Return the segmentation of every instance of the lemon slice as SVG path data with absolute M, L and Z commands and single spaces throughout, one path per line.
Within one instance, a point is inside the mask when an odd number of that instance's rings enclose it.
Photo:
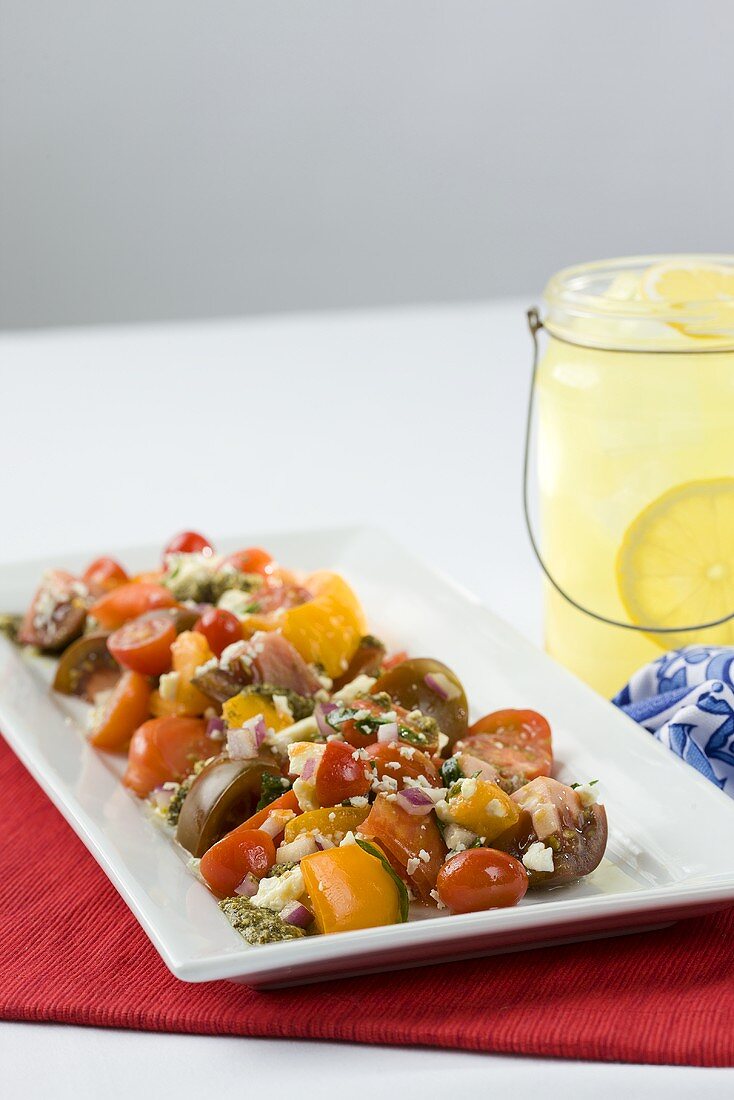
M 671 326 L 682 334 L 696 338 L 718 337 L 731 326 L 734 313 L 734 268 L 723 265 L 708 264 L 697 261 L 672 260 L 650 266 L 642 275 L 641 282 L 642 298 L 652 302 L 664 303 L 674 311 L 704 314 L 686 322 L 670 322 Z
M 666 302 L 674 306 L 685 306 L 692 303 L 724 301 L 734 301 L 734 269 L 723 265 L 708 264 L 692 261 L 672 260 L 650 266 L 642 275 L 641 286 L 643 297 L 651 301 Z
M 617 557 L 616 570 L 619 593 L 632 623 L 670 628 L 686 626 L 714 620 L 734 611 L 734 477 L 689 482 L 672 488 L 643 509 L 626 530 Z M 697 635 L 693 632 L 664 634 L 650 633 L 649 638 L 665 649 L 696 643 L 713 644 L 734 644 L 734 624 L 733 620 Z

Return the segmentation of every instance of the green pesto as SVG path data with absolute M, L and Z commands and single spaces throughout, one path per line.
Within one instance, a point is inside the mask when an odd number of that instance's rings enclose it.
M 274 695 L 285 697 L 292 713 L 294 723 L 312 715 L 315 707 L 314 700 L 301 695 L 292 690 L 265 683 L 256 685 L 252 684 L 242 689 L 241 695 L 255 694 L 265 697 L 272 703 Z
M 237 931 L 251 944 L 262 944 L 301 938 L 305 935 L 303 930 L 282 920 L 278 914 L 267 909 L 255 907 L 248 898 L 236 896 L 219 901 L 219 906 L 233 927 Z
M 243 573 L 233 569 L 224 569 L 199 578 L 183 575 L 177 563 L 163 579 L 162 583 L 178 601 L 192 600 L 196 602 L 217 603 L 224 592 L 233 589 L 249 592 L 259 588 L 263 582 L 259 575 Z
M 292 783 L 286 778 L 265 772 L 263 775 L 261 783 L 261 795 L 256 807 L 256 811 L 262 810 L 276 799 L 291 789 Z
M 195 764 L 192 771 L 178 786 L 169 804 L 166 814 L 166 820 L 168 824 L 175 827 L 178 823 L 179 818 L 183 803 L 195 779 L 209 761 L 208 759 L 199 761 Z
M 294 862 L 283 862 L 285 863 L 276 864 L 271 867 L 264 877 L 269 878 L 279 877 L 282 875 L 298 866 L 298 864 Z
M 0 613 L 0 633 L 5 634 L 11 641 L 16 642 L 19 629 L 22 622 L 23 615 L 11 613 Z

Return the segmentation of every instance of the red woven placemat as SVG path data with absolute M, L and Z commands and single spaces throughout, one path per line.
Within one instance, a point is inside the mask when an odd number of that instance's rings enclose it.
M 734 1066 L 734 909 L 652 933 L 268 992 L 224 982 L 186 984 L 171 976 L 134 918 L 95 862 L 4 742 L 0 741 L 0 787 L 4 825 L 0 864 L 0 1018 L 192 1033 L 341 1040 L 603 1060 L 718 1066 Z

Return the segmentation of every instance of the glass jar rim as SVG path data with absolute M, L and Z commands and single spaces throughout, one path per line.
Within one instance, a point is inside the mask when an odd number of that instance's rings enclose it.
M 672 301 L 662 297 L 656 298 L 650 289 L 661 268 L 714 268 L 734 278 L 734 254 L 666 254 L 623 257 L 565 267 L 550 278 L 543 295 L 545 310 L 544 325 L 551 335 L 570 343 L 612 350 L 647 350 L 693 352 L 734 349 L 734 297 L 697 296 L 683 301 Z

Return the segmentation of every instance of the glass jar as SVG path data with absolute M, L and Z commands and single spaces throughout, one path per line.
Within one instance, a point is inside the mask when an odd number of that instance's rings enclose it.
M 546 570 L 563 594 L 548 581 L 545 587 L 545 641 L 549 653 L 605 695 L 615 694 L 634 670 L 667 649 L 689 644 L 734 644 L 734 619 L 704 629 L 683 630 L 734 614 L 734 256 L 655 256 L 607 261 L 567 269 L 552 277 L 544 293 L 547 346 L 537 369 L 536 390 L 538 425 L 537 462 L 542 553 Z

